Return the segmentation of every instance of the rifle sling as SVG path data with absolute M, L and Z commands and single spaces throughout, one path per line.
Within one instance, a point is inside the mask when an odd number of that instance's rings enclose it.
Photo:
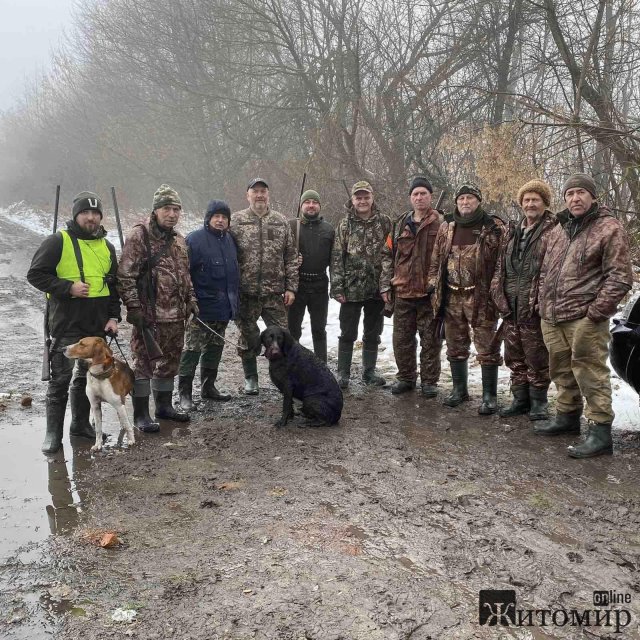
M 146 269 L 146 275 L 148 286 L 148 295 L 154 322 L 156 322 L 156 297 L 155 286 L 153 279 L 152 271 L 159 262 L 168 252 L 172 241 L 172 237 L 170 237 L 154 256 L 152 255 L 149 234 L 148 230 L 144 225 L 140 225 L 143 234 L 147 255 L 147 260 L 141 271 Z

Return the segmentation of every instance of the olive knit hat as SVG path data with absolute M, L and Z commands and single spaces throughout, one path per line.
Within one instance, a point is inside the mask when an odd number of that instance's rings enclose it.
M 523 196 L 527 193 L 532 192 L 538 194 L 544 202 L 546 208 L 550 208 L 551 205 L 552 195 L 551 187 L 547 183 L 542 180 L 536 179 L 532 179 L 523 185 L 519 190 L 517 196 L 517 200 L 520 206 L 522 206 Z
M 304 192 L 301 197 L 300 200 L 301 204 L 307 200 L 313 200 L 319 203 L 320 203 L 320 197 L 318 192 L 312 189 L 309 189 Z

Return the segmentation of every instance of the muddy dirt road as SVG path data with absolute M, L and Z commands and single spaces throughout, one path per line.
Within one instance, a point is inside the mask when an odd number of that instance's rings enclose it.
M 64 452 L 48 460 L 39 452 L 43 431 L 44 383 L 39 381 L 41 296 L 29 288 L 22 275 L 40 238 L 0 219 L 0 309 L 4 334 L 0 358 L 2 395 L 0 473 L 0 638 L 91 640 L 109 638 L 375 640 L 475 638 L 640 638 L 640 475 L 638 450 L 618 450 L 615 456 L 587 461 L 570 460 L 564 452 L 571 440 L 535 438 L 526 419 L 480 418 L 476 412 L 478 398 L 454 411 L 413 394 L 399 398 L 355 384 L 347 395 L 341 427 L 330 429 L 274 428 L 281 399 L 267 382 L 266 363 L 261 362 L 260 397 L 237 396 L 231 403 L 203 407 L 186 429 L 165 422 L 159 435 L 141 435 L 133 448 L 116 448 L 114 436 L 102 455 L 91 456 L 88 444 L 65 441 Z M 517 605 L 498 609 L 506 594 L 489 595 L 484 612 L 506 613 L 493 621 L 508 622 L 512 612 L 517 625 L 489 627 L 479 624 L 479 590 L 512 591 Z M 223 387 L 238 391 L 242 371 L 231 348 L 223 360 Z M 93 544 L 103 531 L 115 531 L 122 544 L 106 549 Z M 115 413 L 106 407 L 107 432 L 117 434 Z M 25 391 L 34 396 L 31 409 L 19 404 Z M 117 608 L 124 617 L 136 615 L 130 623 L 112 620 Z

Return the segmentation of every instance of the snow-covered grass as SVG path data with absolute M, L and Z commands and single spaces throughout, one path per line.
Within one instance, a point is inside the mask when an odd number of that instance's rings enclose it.
M 640 429 L 640 412 L 637 394 L 612 371 L 613 402 L 617 426 Z M 53 214 L 28 207 L 23 201 L 4 208 L 0 207 L 0 216 L 41 235 L 51 234 Z M 397 370 L 393 353 L 392 336 L 392 319 L 385 318 L 384 328 L 381 340 L 378 368 L 391 381 Z M 336 356 L 340 331 L 338 318 L 340 306 L 336 301 L 330 299 L 327 327 L 329 355 Z M 185 235 L 203 224 L 203 214 L 184 211 L 177 230 Z M 120 245 L 113 213 L 106 209 L 103 224 L 108 232 L 108 238 L 119 251 Z M 121 214 L 125 237 L 130 228 L 147 217 L 149 212 L 127 212 Z M 473 387 L 480 387 L 481 370 L 475 359 L 475 353 L 472 346 L 472 356 L 469 363 L 469 384 Z M 309 317 L 306 313 L 303 323 L 303 330 L 300 343 L 312 349 Z M 442 349 L 442 386 L 447 387 L 450 383 L 449 366 L 445 355 L 446 347 Z M 509 388 L 509 369 L 501 366 L 499 374 L 499 389 L 504 390 Z M 58 226 L 64 227 L 68 216 L 60 216 Z M 356 349 L 353 362 L 359 363 L 360 350 Z M 361 319 L 358 335 L 362 335 L 363 328 Z M 551 396 L 554 393 L 552 384 Z

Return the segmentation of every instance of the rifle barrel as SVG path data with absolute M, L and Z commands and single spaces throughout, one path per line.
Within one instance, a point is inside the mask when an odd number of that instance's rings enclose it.
M 112 198 L 118 233 L 120 242 L 120 250 L 122 251 L 124 247 L 124 241 L 123 232 L 121 224 L 118 205 L 116 195 L 115 186 L 111 186 L 111 192 Z

